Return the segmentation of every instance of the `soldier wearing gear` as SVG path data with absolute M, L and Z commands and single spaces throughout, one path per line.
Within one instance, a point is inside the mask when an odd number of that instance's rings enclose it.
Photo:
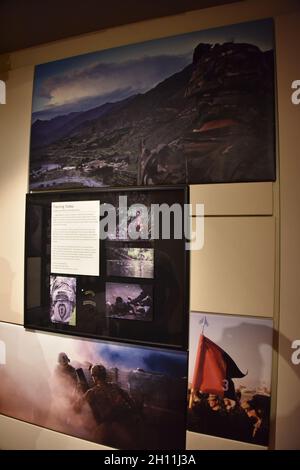
M 92 366 L 91 370 L 91 374 L 95 384 L 97 384 L 97 382 L 105 382 L 107 377 L 106 368 L 102 365 L 98 364 L 100 365 L 96 365 Z
M 91 408 L 94 416 L 98 424 L 100 424 L 106 421 L 120 421 L 129 417 L 131 412 L 134 408 L 133 402 L 127 393 L 116 384 L 107 382 L 107 377 L 106 368 L 102 365 L 94 365 L 91 370 L 92 378 L 95 384 L 94 386 L 86 392 L 85 397 Z
M 88 403 L 98 427 L 95 431 L 95 440 L 113 446 L 125 447 L 134 445 L 134 439 L 131 433 L 136 415 L 136 411 L 134 403 L 129 394 L 120 388 L 117 384 L 113 383 L 107 382 L 107 375 L 106 368 L 100 364 L 92 366 L 91 372 L 92 378 L 94 382 L 94 386 L 86 392 L 76 405 L 76 411 L 80 411 L 84 404 L 84 401 Z
M 71 396 L 75 391 L 77 386 L 78 380 L 76 371 L 74 367 L 69 364 L 70 360 L 65 352 L 61 352 L 58 356 L 58 364 L 55 370 L 55 376 L 60 392 Z

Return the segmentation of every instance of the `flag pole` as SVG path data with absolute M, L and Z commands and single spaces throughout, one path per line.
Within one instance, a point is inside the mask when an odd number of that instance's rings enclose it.
M 191 409 L 192 409 L 193 400 L 194 394 L 194 390 L 192 387 L 189 399 L 189 403 L 188 408 Z
M 202 328 L 202 335 L 204 335 L 204 329 L 207 324 L 207 320 L 205 315 Z

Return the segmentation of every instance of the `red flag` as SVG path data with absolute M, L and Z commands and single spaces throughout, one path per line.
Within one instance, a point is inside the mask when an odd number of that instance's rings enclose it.
M 226 378 L 226 366 L 221 349 L 214 343 L 203 335 L 201 334 L 199 338 L 198 348 L 196 358 L 192 386 L 192 390 L 200 390 L 204 393 L 211 393 L 223 396 L 224 392 L 223 386 L 223 382 Z
M 234 377 L 244 377 L 245 375 L 239 369 L 231 357 L 222 349 L 208 338 L 201 334 L 199 338 L 198 348 L 196 358 L 192 384 L 192 389 L 202 391 L 200 392 L 215 394 L 223 397 L 224 393 L 227 389 L 228 383 Z

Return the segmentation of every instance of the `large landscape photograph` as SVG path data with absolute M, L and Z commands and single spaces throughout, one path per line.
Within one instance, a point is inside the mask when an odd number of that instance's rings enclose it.
M 164 184 L 251 181 L 270 181 L 275 179 L 274 90 L 274 48 L 272 19 L 262 20 L 180 35 L 96 52 L 39 65 L 35 68 L 30 151 L 30 190 L 65 188 Z

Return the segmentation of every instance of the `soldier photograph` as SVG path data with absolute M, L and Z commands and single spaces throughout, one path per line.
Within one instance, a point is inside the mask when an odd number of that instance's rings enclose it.
M 63 277 L 59 276 L 50 276 L 50 296 L 51 300 L 50 313 L 50 318 L 52 323 L 61 323 L 76 326 L 76 278 Z
M 8 363 L 0 366 L 1 378 L 0 413 L 25 421 L 29 423 L 117 449 L 183 449 L 185 444 L 185 421 L 186 371 L 187 355 L 183 352 L 125 344 L 111 343 L 89 339 L 77 338 L 27 331 L 15 325 L 7 325 L 5 329 Z M 28 345 L 35 341 L 39 348 L 30 347 L 23 349 L 15 348 L 15 338 L 23 342 L 25 334 Z

